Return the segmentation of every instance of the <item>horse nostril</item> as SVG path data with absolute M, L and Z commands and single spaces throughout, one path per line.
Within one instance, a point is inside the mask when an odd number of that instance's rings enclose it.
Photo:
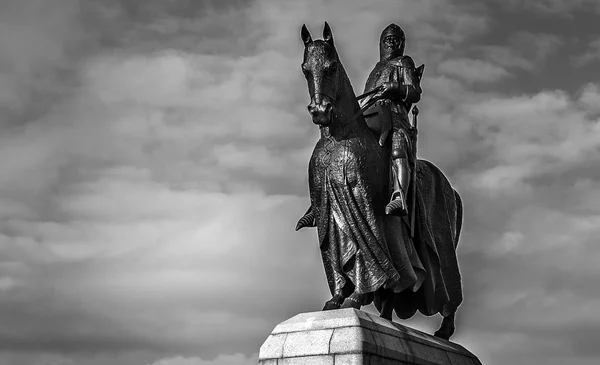
M 314 104 L 312 103 L 307 106 L 307 109 L 310 114 L 314 116 L 314 115 L 322 113 L 328 114 L 332 109 L 332 104 L 328 102 L 326 103 L 318 104 Z

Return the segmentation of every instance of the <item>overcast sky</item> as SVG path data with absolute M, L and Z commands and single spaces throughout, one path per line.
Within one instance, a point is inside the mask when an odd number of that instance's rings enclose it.
M 305 109 L 310 99 L 300 69 L 303 48 L 299 31 L 304 22 L 318 39 L 325 19 L 331 25 L 339 54 L 358 94 L 368 74 L 378 59 L 378 35 L 390 21 L 401 25 L 407 33 L 407 51 L 418 65 L 425 62 L 418 154 L 439 166 L 464 198 L 465 218 L 459 253 L 466 299 L 458 311 L 456 341 L 470 349 L 487 365 L 596 364 L 600 362 L 600 50 L 599 0 L 503 0 L 493 1 L 429 0 L 196 1 L 190 0 L 0 0 L 0 365 L 247 365 L 256 363 L 258 348 L 276 325 L 300 312 L 319 310 L 329 297 L 314 230 L 294 231 L 294 226 L 308 205 L 307 166 L 318 132 Z M 416 316 L 406 324 L 432 333 L 440 323 L 440 317 Z

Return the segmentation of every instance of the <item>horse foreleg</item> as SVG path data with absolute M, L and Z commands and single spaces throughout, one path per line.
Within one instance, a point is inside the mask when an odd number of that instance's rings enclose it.
M 451 312 L 448 316 L 444 317 L 441 325 L 439 329 L 434 334 L 434 336 L 447 340 L 449 340 L 452 335 L 454 334 L 455 330 L 455 312 Z
M 351 308 L 360 309 L 362 306 L 367 305 L 373 300 L 373 296 L 371 293 L 365 294 L 360 294 L 355 291 L 349 296 L 345 299 L 341 307 L 342 309 L 347 308 Z
M 325 303 L 325 305 L 322 310 L 324 311 L 329 310 L 333 310 L 340 309 L 345 298 L 342 292 L 337 292 L 330 300 Z

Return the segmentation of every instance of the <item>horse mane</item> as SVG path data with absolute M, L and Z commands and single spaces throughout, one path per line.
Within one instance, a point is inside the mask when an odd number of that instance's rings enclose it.
M 347 125 L 354 122 L 368 129 L 364 116 L 360 112 L 360 106 L 356 97 L 356 94 L 354 90 L 350 79 L 340 58 L 336 48 L 323 40 L 325 47 L 332 47 L 338 62 L 339 66 L 338 72 L 340 72 L 339 76 L 341 81 L 340 86 L 341 88 L 335 101 L 337 105 L 343 107 L 338 109 L 338 113 L 343 112 L 340 116 L 342 120 L 341 125 Z M 345 112 L 344 108 L 348 108 L 350 113 Z M 354 118 L 352 117 L 356 116 L 353 121 L 348 119 Z

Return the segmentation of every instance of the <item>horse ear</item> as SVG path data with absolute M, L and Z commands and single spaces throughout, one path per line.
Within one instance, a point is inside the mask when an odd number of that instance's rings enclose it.
M 334 45 L 332 33 L 331 29 L 328 23 L 326 22 L 325 21 L 323 33 L 323 37 L 324 41 L 325 41 L 333 47 Z
M 312 42 L 312 38 L 310 33 L 305 24 L 303 24 L 301 31 L 301 37 L 303 42 L 305 46 Z
M 423 64 L 416 69 L 418 70 L 416 70 L 419 76 L 419 79 L 421 79 L 423 74 L 425 65 Z

